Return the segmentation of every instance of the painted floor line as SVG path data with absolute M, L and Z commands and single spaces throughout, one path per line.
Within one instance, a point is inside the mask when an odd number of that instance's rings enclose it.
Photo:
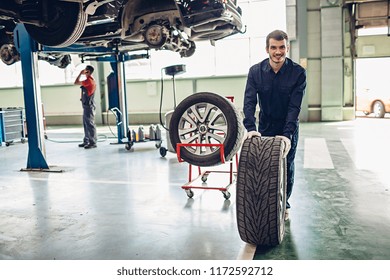
M 251 244 L 245 243 L 244 244 L 241 248 L 239 253 L 237 257 L 237 260 L 253 260 L 256 250 L 256 246 Z
M 304 169 L 334 169 L 333 161 L 332 161 L 326 142 L 325 138 L 304 138 Z
M 72 183 L 88 183 L 101 184 L 122 185 L 149 185 L 154 186 L 157 184 L 161 184 L 161 182 L 144 182 L 124 181 L 102 180 L 65 180 L 61 178 L 62 179 L 44 178 L 34 178 L 30 177 L 28 178 L 18 177 L 4 176 L 0 176 L 2 182 L 3 180 L 3 183 L 5 179 L 7 179 L 11 181 L 19 180 L 32 181 L 46 181 L 51 182 Z M 179 184 L 171 183 L 166 183 L 173 186 L 175 186 Z

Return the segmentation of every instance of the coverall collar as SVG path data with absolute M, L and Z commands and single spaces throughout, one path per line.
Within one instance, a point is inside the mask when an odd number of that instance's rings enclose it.
M 264 72 L 268 72 L 272 71 L 273 73 L 273 70 L 271 66 L 270 65 L 269 60 L 268 58 L 267 63 L 265 63 L 262 68 L 262 69 Z M 280 72 L 282 75 L 283 73 L 287 67 L 288 63 L 289 65 L 289 60 L 286 56 L 286 58 L 283 64 L 283 65 L 278 72 Z

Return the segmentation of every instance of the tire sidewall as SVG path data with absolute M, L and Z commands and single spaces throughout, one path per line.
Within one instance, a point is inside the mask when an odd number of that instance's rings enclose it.
M 52 3 L 59 6 L 64 14 L 61 19 L 60 26 L 54 29 L 35 26 L 30 24 L 25 24 L 26 29 L 32 38 L 43 45 L 59 47 L 65 47 L 70 45 L 74 43 L 79 39 L 83 32 L 86 26 L 87 22 L 87 16 L 81 7 L 83 7 L 81 3 L 73 2 L 62 2 L 61 1 Z M 54 9 L 53 7 L 50 9 Z

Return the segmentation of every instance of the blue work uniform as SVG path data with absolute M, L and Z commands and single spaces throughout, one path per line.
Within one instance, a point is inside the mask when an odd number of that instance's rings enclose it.
M 83 118 L 84 136 L 83 143 L 87 145 L 92 145 L 96 144 L 97 140 L 97 135 L 96 131 L 95 118 L 96 105 L 94 99 L 95 84 L 90 87 L 91 81 L 85 81 L 81 87 L 81 101 L 83 109 Z
M 256 130 L 256 122 L 255 113 L 257 104 L 259 104 L 260 110 L 258 131 L 264 136 L 272 136 L 281 135 L 285 136 L 291 140 L 291 148 L 287 156 L 287 200 L 291 196 L 294 180 L 294 161 L 297 147 L 299 130 L 299 116 L 302 101 L 306 86 L 306 70 L 298 64 L 287 58 L 279 71 L 276 73 L 272 70 L 268 58 L 251 67 L 248 75 L 244 99 L 244 125 L 248 132 Z M 286 207 L 291 208 L 288 200 Z

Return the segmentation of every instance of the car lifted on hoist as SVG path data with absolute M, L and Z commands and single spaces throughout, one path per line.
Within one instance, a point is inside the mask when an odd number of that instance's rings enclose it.
M 17 23 L 24 23 L 29 34 L 34 40 L 43 45 L 61 48 L 69 46 L 76 43 L 91 46 L 116 46 L 121 51 L 128 51 L 144 49 L 163 49 L 177 52 L 183 57 L 190 57 L 195 51 L 195 41 L 206 40 L 218 40 L 242 31 L 241 10 L 237 5 L 237 1 L 225 0 L 49 0 L 1 0 L 0 5 L 0 44 L 2 61 L 9 65 L 19 60 L 18 53 L 14 46 L 13 37 L 13 31 Z M 52 57 L 58 64 L 61 57 Z

